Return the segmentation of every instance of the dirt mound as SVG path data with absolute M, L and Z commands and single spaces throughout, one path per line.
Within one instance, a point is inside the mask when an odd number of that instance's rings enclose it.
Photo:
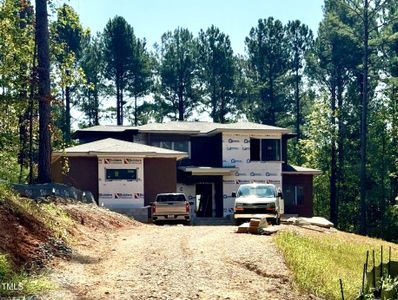
M 42 203 L 37 203 L 31 199 L 23 198 L 10 194 L 10 198 L 0 199 L 0 254 L 6 254 L 16 270 L 21 268 L 27 271 L 41 269 L 54 257 L 59 257 L 67 259 L 71 257 L 72 251 L 69 245 L 69 241 L 77 241 L 90 235 L 93 230 L 111 230 L 126 227 L 143 225 L 127 217 L 96 206 L 92 204 L 84 204 L 69 200 L 52 202 L 49 198 Z
M 32 215 L 15 210 L 0 202 L 0 253 L 6 253 L 16 270 L 22 268 L 28 271 L 33 268 L 35 269 L 43 267 L 45 260 L 53 256 L 63 257 L 68 255 L 70 251 L 64 241 L 55 238 L 51 229 L 46 226 L 43 222 Z
M 88 204 L 77 203 L 73 204 L 65 205 L 63 208 L 71 218 L 81 225 L 86 226 L 93 228 L 111 229 L 124 227 L 127 226 L 142 226 L 143 224 L 125 216 L 97 206 L 93 204 Z

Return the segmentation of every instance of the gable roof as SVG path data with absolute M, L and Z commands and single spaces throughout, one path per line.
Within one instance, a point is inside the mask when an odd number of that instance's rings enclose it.
M 158 133 L 166 133 L 189 134 L 207 134 L 226 131 L 275 131 L 283 133 L 291 132 L 287 129 L 268 125 L 266 125 L 250 122 L 240 122 L 224 124 L 211 122 L 193 121 L 172 121 L 165 123 L 151 123 L 144 125 L 138 127 L 139 132 Z
M 97 156 L 104 155 L 127 156 L 158 157 L 174 157 L 178 160 L 187 157 L 187 153 L 156 147 L 130 142 L 109 138 L 100 140 L 67 148 L 62 151 L 54 151 L 52 156 Z

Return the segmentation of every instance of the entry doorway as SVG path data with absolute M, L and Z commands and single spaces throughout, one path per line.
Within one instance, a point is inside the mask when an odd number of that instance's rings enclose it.
M 196 184 L 196 198 L 198 202 L 196 205 L 197 209 L 196 214 L 197 217 L 212 217 L 213 215 L 213 184 L 211 183 L 200 183 Z

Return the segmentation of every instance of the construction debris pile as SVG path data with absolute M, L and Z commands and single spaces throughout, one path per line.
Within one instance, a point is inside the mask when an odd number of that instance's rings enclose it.
M 237 233 L 246 233 L 257 234 L 270 235 L 278 231 L 280 227 L 281 226 L 271 226 L 268 222 L 266 218 L 253 218 L 248 222 L 243 224 L 238 227 Z
M 277 232 L 281 229 L 281 225 L 273 225 L 265 218 L 251 218 L 250 222 L 244 223 L 237 228 L 237 233 L 248 233 L 255 234 L 270 235 Z M 334 224 L 324 218 L 320 217 L 305 218 L 303 217 L 292 217 L 282 221 L 287 225 L 292 225 L 299 226 L 303 228 L 313 229 L 314 228 L 324 228 L 318 231 L 327 230 L 332 228 Z

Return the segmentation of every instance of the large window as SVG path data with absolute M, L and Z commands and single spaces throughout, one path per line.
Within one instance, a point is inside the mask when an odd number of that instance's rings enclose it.
M 285 204 L 294 206 L 303 204 L 304 200 L 304 187 L 302 186 L 291 185 L 288 185 L 284 186 L 284 196 Z
M 169 149 L 182 152 L 186 152 L 186 153 L 190 154 L 190 152 L 189 141 L 152 141 L 151 144 L 152 146 Z
M 260 139 L 250 138 L 250 161 L 281 161 L 280 146 L 280 139 Z
M 106 169 L 106 179 L 107 181 L 118 180 L 136 180 L 137 178 L 137 170 L 135 169 Z

